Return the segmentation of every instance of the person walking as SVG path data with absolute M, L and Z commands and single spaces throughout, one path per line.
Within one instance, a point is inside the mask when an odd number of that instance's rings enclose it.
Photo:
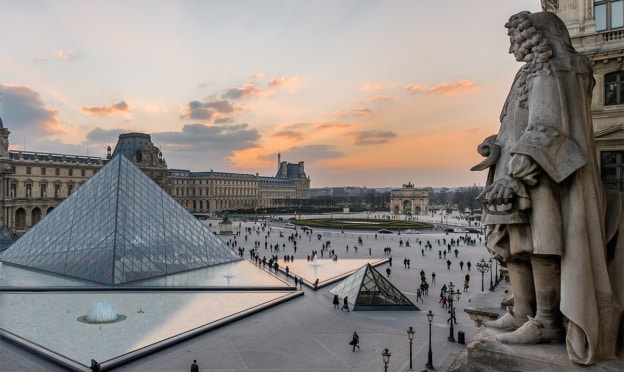
M 333 303 L 335 309 L 339 308 L 339 298 L 337 294 L 335 296 L 334 294 Z
M 356 346 L 360 351 L 359 340 L 359 336 L 355 330 L 353 333 L 352 339 L 350 343 L 353 347 L 352 351 L 355 351 Z
M 348 302 L 348 298 L 346 295 L 343 300 L 343 305 L 341 309 L 341 311 L 346 310 L 347 312 L 351 311 L 349 309 Z
M 199 367 L 197 363 L 196 360 L 193 360 L 193 363 L 192 363 L 190 371 L 193 372 L 197 372 L 201 371 L 199 369 Z
M 422 298 L 422 292 L 420 288 L 417 288 L 417 303 L 419 299 L 421 302 L 425 302 L 424 301 Z

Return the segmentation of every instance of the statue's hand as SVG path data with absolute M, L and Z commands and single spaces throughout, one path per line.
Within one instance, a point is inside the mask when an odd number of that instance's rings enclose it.
M 514 154 L 511 158 L 508 165 L 508 175 L 513 178 L 521 180 L 529 186 L 533 186 L 538 183 L 536 178 L 540 170 L 539 165 L 532 160 L 529 156 L 521 154 Z
M 516 210 L 529 209 L 530 203 L 524 184 L 518 179 L 509 177 L 505 177 L 496 181 L 484 189 L 484 191 L 476 198 L 481 202 L 488 213 L 493 214 L 509 214 Z

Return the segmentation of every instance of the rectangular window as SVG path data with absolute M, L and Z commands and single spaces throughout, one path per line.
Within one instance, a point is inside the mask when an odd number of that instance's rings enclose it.
M 606 189 L 624 191 L 624 151 L 606 151 L 601 153 L 601 177 Z
M 624 1 L 614 1 L 611 5 L 611 29 L 620 28 L 624 27 Z
M 27 167 L 26 170 L 26 174 L 29 175 L 31 174 L 31 167 Z
M 41 169 L 41 175 L 45 176 L 46 174 L 46 169 L 47 168 L 43 167 Z
M 73 189 L 73 185 L 71 184 L 69 184 L 68 187 L 68 195 L 72 193 Z
M 594 14 L 596 26 L 596 31 L 605 31 L 624 27 L 624 0 L 594 0 Z
M 60 175 L 60 170 L 59 168 L 55 168 L 55 175 L 58 176 Z
M 84 177 L 85 177 L 86 173 L 86 172 L 83 168 L 81 171 L 81 176 Z
M 73 169 L 69 169 L 68 171 L 68 175 L 71 176 L 73 176 Z
M 605 75 L 604 80 L 605 78 L 605 105 L 613 105 L 624 104 L 624 74 L 623 70 L 618 72 L 612 73 Z

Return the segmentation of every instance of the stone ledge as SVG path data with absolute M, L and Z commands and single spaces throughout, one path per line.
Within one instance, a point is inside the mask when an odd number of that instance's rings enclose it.
M 623 358 L 604 360 L 591 366 L 581 366 L 570 361 L 564 344 L 511 345 L 503 344 L 495 340 L 495 336 L 503 332 L 486 328 L 482 328 L 466 347 L 466 353 L 460 354 L 449 371 L 458 372 L 465 372 L 480 371 L 489 372 L 504 371 L 508 372 L 515 371 L 584 372 L 588 371 L 621 372 L 624 366 Z

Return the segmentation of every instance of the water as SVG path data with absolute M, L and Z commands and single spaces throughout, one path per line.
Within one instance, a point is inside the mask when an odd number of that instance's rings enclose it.
M 111 303 L 105 302 L 93 302 L 91 306 L 86 315 L 85 320 L 89 322 L 95 323 L 112 322 L 118 320 L 118 315 L 114 307 Z

